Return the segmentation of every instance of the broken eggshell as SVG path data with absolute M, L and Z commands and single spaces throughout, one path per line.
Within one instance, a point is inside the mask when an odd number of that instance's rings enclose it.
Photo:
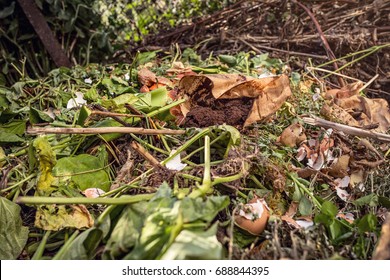
M 239 213 L 234 215 L 234 221 L 237 226 L 242 229 L 253 235 L 260 235 L 265 229 L 270 215 L 268 206 L 264 200 L 265 199 L 254 198 L 247 203 L 243 207 L 239 212 Z

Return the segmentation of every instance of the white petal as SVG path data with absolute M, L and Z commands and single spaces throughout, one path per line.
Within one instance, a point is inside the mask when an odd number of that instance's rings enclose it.
M 87 101 L 83 99 L 83 93 L 79 92 L 75 92 L 76 98 L 73 98 L 68 101 L 67 105 L 67 109 L 70 109 L 75 107 L 79 107 L 79 106 L 87 103 Z
M 129 73 L 126 73 L 124 77 L 127 82 L 130 78 L 130 77 Z
M 296 223 L 300 226 L 305 229 L 310 227 L 314 225 L 313 221 L 300 220 L 296 220 Z
M 169 169 L 172 170 L 180 171 L 184 169 L 187 165 L 188 164 L 183 164 L 181 161 L 180 153 L 173 158 L 167 162 L 165 166 Z M 176 150 L 172 150 L 170 154 L 171 155 L 176 152 Z
M 84 78 L 84 82 L 88 84 L 92 84 L 92 80 L 90 78 L 86 78 L 85 80 Z
M 104 192 L 104 191 L 98 188 L 89 188 L 85 190 L 84 189 L 83 193 L 86 197 L 91 198 L 95 198 L 99 197 L 106 192 Z
M 338 197 L 344 201 L 347 201 L 350 196 L 350 194 L 345 190 L 340 188 L 336 188 L 336 190 Z

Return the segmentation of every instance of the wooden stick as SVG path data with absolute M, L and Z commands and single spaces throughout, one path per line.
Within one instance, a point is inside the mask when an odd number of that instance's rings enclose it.
M 72 64 L 66 55 L 47 23 L 42 13 L 38 8 L 33 0 L 17 0 L 20 6 L 24 12 L 27 18 L 45 47 L 50 56 L 53 60 L 57 67 L 65 66 L 69 68 L 72 67 Z
M 107 127 L 85 128 L 58 128 L 48 127 L 36 128 L 28 127 L 26 133 L 35 135 L 40 134 L 96 134 L 119 133 L 125 133 L 123 134 L 129 133 L 149 135 L 157 135 L 161 134 L 172 135 L 178 135 L 183 134 L 186 132 L 183 130 L 159 129 L 148 129 L 136 127 Z
M 308 118 L 310 117 L 304 117 L 303 120 L 305 123 L 316 126 L 320 126 L 326 128 L 330 128 L 338 130 L 350 135 L 363 137 L 367 137 L 375 139 L 384 142 L 390 142 L 390 135 L 371 131 L 365 130 L 360 128 L 352 127 L 347 125 L 336 123 L 329 121 L 316 117 Z

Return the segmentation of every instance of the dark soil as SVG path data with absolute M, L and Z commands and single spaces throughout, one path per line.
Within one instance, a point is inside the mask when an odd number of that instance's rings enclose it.
M 213 103 L 211 107 L 196 106 L 192 108 L 186 117 L 185 122 L 185 127 L 206 127 L 216 125 L 226 124 L 238 127 L 242 127 L 245 121 L 248 116 L 253 104 L 253 99 L 243 98 L 244 99 L 221 100 L 217 100 Z

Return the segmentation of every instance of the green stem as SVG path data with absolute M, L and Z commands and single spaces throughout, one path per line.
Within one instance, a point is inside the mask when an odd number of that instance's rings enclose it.
M 93 204 L 114 205 L 129 204 L 144 201 L 150 200 L 155 194 L 138 194 L 140 195 L 128 196 L 123 196 L 116 198 L 101 198 L 73 197 L 69 198 L 65 197 L 42 197 L 36 196 L 32 197 L 28 196 L 20 197 L 18 198 L 17 202 L 23 204 L 83 204 Z
M 292 179 L 295 184 L 299 186 L 298 187 L 310 197 L 317 208 L 320 210 L 322 209 L 322 207 L 321 203 L 317 200 L 312 192 L 303 184 L 294 176 L 289 175 L 290 179 Z
M 205 163 L 203 181 L 202 185 L 197 189 L 194 190 L 189 196 L 189 197 L 194 198 L 199 197 L 212 192 L 213 191 L 211 177 L 211 172 L 210 157 L 211 159 L 210 150 L 210 137 L 206 135 L 204 139 L 204 151 Z
M 20 181 L 9 187 L 2 190 L 0 190 L 0 193 L 3 193 L 13 189 L 14 188 L 35 177 L 36 175 L 37 177 L 37 173 L 34 173 L 30 175 L 24 179 Z
M 56 255 L 51 259 L 56 260 L 60 260 L 62 259 L 64 254 L 68 249 L 68 248 L 77 236 L 78 236 L 79 232 L 77 229 L 66 242 L 59 250 Z
M 185 102 L 187 100 L 183 99 L 179 99 L 181 100 L 178 100 L 158 109 L 148 113 L 148 114 L 145 115 L 148 117 L 153 117 L 163 112 L 180 104 Z
M 39 245 L 32 258 L 32 260 L 37 260 L 41 259 L 44 252 L 47 241 L 49 236 L 51 232 L 49 229 L 48 231 L 46 231 Z
M 243 173 L 237 173 L 237 174 L 225 177 L 218 177 L 213 179 L 212 186 L 216 185 L 217 184 L 225 183 L 234 181 L 239 179 L 243 177 Z

